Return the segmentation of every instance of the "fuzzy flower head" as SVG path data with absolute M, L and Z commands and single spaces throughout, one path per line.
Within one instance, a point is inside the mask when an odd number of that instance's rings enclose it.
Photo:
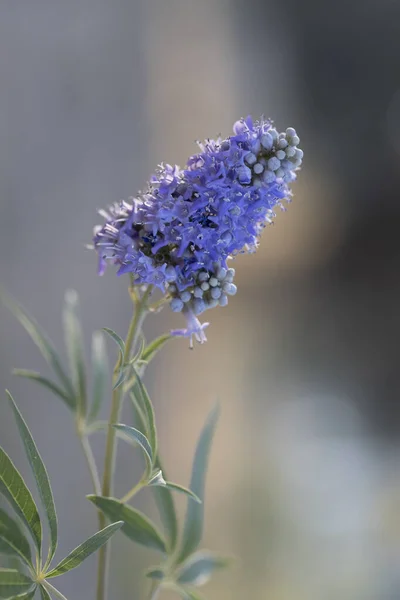
M 260 234 L 266 225 L 272 222 L 276 205 L 283 208 L 283 201 L 291 198 L 290 184 L 296 179 L 296 172 L 301 166 L 303 156 L 296 131 L 291 127 L 280 133 L 267 120 L 253 121 L 248 117 L 235 123 L 233 135 L 225 139 L 207 140 L 199 145 L 200 151 L 189 159 L 184 169 L 169 165 L 161 165 L 151 178 L 146 190 L 128 202 L 115 203 L 108 211 L 100 211 L 106 222 L 95 230 L 94 246 L 99 256 L 99 272 L 103 273 L 108 262 L 119 266 L 118 274 L 133 273 L 137 284 L 152 284 L 169 296 L 172 311 L 184 313 L 188 322 L 187 335 L 201 342 L 205 341 L 204 328 L 196 317 L 209 308 L 227 305 L 229 295 L 237 293 L 233 282 L 234 272 L 227 264 L 229 259 L 241 252 L 253 252 L 257 247 Z

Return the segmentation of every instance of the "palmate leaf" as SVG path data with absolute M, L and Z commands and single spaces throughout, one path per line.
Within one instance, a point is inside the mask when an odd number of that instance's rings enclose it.
M 56 567 L 46 574 L 46 578 L 51 578 L 59 576 L 77 567 L 89 556 L 95 552 L 108 541 L 111 536 L 122 527 L 123 523 L 124 522 L 120 521 L 109 525 L 92 536 L 76 548 L 56 566 Z
M 162 523 L 165 532 L 168 551 L 170 554 L 175 548 L 178 537 L 178 524 L 174 500 L 171 492 L 168 488 L 156 486 L 152 488 L 156 504 Z M 132 403 L 134 421 L 140 431 L 146 433 L 148 428 L 144 411 L 142 410 L 138 400 L 132 392 L 130 396 Z M 160 457 L 158 455 L 155 462 L 155 467 L 161 470 L 165 474 L 165 470 L 162 465 Z
M 208 459 L 212 441 L 219 413 L 219 409 L 217 405 L 209 415 L 201 433 L 197 446 L 193 463 L 190 488 L 200 499 L 202 503 L 189 502 L 187 509 L 183 534 L 180 548 L 177 558 L 177 564 L 181 563 L 192 553 L 196 550 L 201 540 L 203 530 L 204 512 L 204 500 L 205 480 L 208 463 Z
M 123 526 L 121 530 L 128 538 L 137 543 L 164 553 L 166 552 L 166 543 L 161 534 L 156 527 L 145 515 L 129 506 L 122 503 L 116 499 L 107 497 L 90 495 L 88 499 L 110 519 L 123 521 Z
M 39 553 L 41 549 L 42 531 L 40 517 L 36 505 L 30 492 L 24 482 L 20 474 L 4 450 L 0 447 L 0 492 L 8 501 L 14 510 L 27 527 L 31 534 Z
M 75 401 L 73 388 L 69 379 L 62 365 L 62 363 L 54 347 L 43 331 L 37 323 L 26 311 L 22 306 L 3 292 L 1 292 L 0 298 L 19 321 L 31 337 L 45 359 L 52 368 L 59 379 L 70 401 L 69 405 L 73 407 Z
M 92 342 L 92 360 L 93 382 L 93 396 L 88 418 L 88 424 L 92 423 L 97 417 L 106 393 L 107 387 L 109 366 L 104 336 L 99 330 L 93 333 Z
M 213 572 L 225 568 L 229 565 L 230 561 L 229 559 L 207 551 L 201 551 L 190 556 L 180 568 L 177 574 L 177 582 L 184 585 L 188 584 L 196 586 L 201 586 L 208 582 Z
M 28 592 L 34 585 L 34 582 L 25 575 L 13 569 L 6 569 L 0 568 L 0 599 L 7 599 L 19 594 Z
M 49 564 L 55 553 L 57 547 L 58 535 L 58 531 L 57 518 L 53 495 L 47 471 L 30 432 L 25 422 L 10 393 L 6 391 L 8 395 L 14 415 L 16 420 L 20 435 L 24 445 L 27 457 L 34 475 L 37 487 L 45 512 L 49 527 L 50 535 L 50 545 L 47 564 Z
M 12 519 L 7 513 L 0 509 L 0 555 L 1 553 L 20 557 L 29 567 L 31 564 L 31 552 L 29 543 L 22 532 L 17 522 Z
M 64 329 L 65 341 L 68 354 L 77 407 L 79 414 L 85 417 L 87 408 L 86 383 L 85 364 L 81 326 L 77 315 L 78 297 L 77 293 L 73 290 L 68 290 L 65 296 L 65 304 L 63 314 Z

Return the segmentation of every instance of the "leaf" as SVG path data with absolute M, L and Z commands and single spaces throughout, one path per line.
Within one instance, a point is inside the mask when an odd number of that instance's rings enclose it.
M 47 388 L 56 395 L 58 395 L 67 405 L 70 409 L 74 410 L 75 406 L 75 399 L 69 396 L 63 389 L 53 382 L 39 373 L 35 371 L 23 369 L 14 369 L 13 372 L 14 375 L 27 378 L 37 382 Z
M 153 457 L 152 450 L 150 444 L 145 435 L 138 430 L 132 427 L 122 424 L 116 424 L 112 426 L 117 430 L 123 433 L 138 444 L 139 444 L 144 452 L 148 470 L 149 474 L 151 470 L 153 465 Z
M 143 352 L 142 351 L 141 360 L 147 362 L 147 363 L 151 361 L 155 355 L 169 340 L 174 337 L 170 334 L 164 334 L 157 338 L 147 345 Z
M 77 293 L 73 290 L 68 290 L 65 296 L 65 304 L 63 314 L 65 341 L 68 354 L 73 384 L 74 386 L 78 411 L 82 416 L 86 415 L 87 402 L 86 389 L 85 361 L 84 356 L 82 333 L 81 326 L 77 315 L 78 297 Z
M 51 596 L 50 595 L 46 589 L 43 585 L 40 585 L 40 592 L 42 600 L 51 600 Z
M 112 329 L 108 328 L 101 329 L 106 332 L 114 341 L 118 345 L 119 349 L 119 359 L 118 361 L 120 369 L 119 374 L 113 386 L 113 391 L 117 388 L 122 384 L 126 377 L 124 370 L 125 356 L 125 343 Z
M 27 457 L 34 475 L 38 491 L 45 511 L 50 533 L 50 545 L 47 562 L 49 564 L 55 553 L 57 547 L 58 535 L 58 531 L 57 518 L 53 495 L 47 471 L 26 423 L 23 418 L 10 393 L 6 389 L 17 424 L 25 449 Z
M 224 557 L 205 551 L 194 553 L 183 565 L 177 573 L 177 582 L 181 584 L 190 584 L 196 586 L 201 586 L 208 582 L 213 572 L 225 568 L 229 565 L 230 560 Z
M 76 548 L 53 569 L 48 573 L 46 574 L 46 578 L 51 578 L 59 576 L 77 567 L 88 557 L 95 552 L 108 541 L 111 536 L 122 527 L 123 523 L 120 521 L 109 525 L 92 536 Z
M 117 499 L 91 495 L 87 498 L 111 520 L 122 520 L 124 524 L 121 531 L 131 540 L 146 547 L 153 548 L 164 553 L 166 552 L 166 544 L 161 533 L 157 529 L 156 527 L 145 515 L 129 506 L 121 503 Z
M 208 463 L 209 454 L 219 412 L 218 406 L 216 406 L 209 415 L 201 433 L 197 446 L 193 463 L 190 489 L 198 496 L 202 503 L 201 504 L 190 502 L 188 504 L 180 550 L 177 560 L 178 564 L 184 561 L 198 546 L 201 540 L 203 530 L 204 512 L 204 501 L 205 479 Z
M 154 456 L 157 456 L 158 443 L 157 442 L 157 435 L 155 421 L 154 409 L 147 391 L 138 373 L 134 370 L 136 377 L 136 383 L 133 388 L 133 393 L 137 399 L 141 407 L 145 417 L 146 433 Z
M 40 517 L 35 503 L 30 492 L 24 482 L 20 474 L 4 450 L 0 447 L 0 492 L 10 503 L 12 507 L 28 528 L 37 547 L 40 553 L 42 534 Z
M 165 487 L 154 486 L 152 489 L 159 514 L 163 525 L 167 540 L 169 553 L 173 551 L 177 542 L 178 532 L 178 526 L 175 505 L 171 491 Z M 134 422 L 140 430 L 146 432 L 145 416 L 138 401 L 132 392 L 130 395 L 132 401 L 132 405 L 134 413 Z M 159 469 L 165 474 L 160 458 L 158 455 L 154 466 Z
M 164 571 L 158 567 L 153 567 L 146 570 L 145 576 L 151 579 L 160 581 L 160 580 L 164 579 L 165 575 Z
M 193 500 L 198 503 L 202 503 L 201 502 L 200 498 L 189 489 L 181 485 L 166 481 L 164 484 L 155 482 L 156 483 L 152 483 L 149 485 L 157 486 L 170 489 L 170 490 L 182 493 L 186 495 Z
M 20 594 L 16 596 L 14 596 L 8 599 L 9 600 L 31 600 L 34 596 L 36 592 L 37 587 L 35 586 L 32 590 L 26 593 Z
M 55 372 L 66 391 L 72 402 L 74 397 L 74 391 L 70 381 L 64 370 L 60 359 L 55 349 L 50 341 L 37 323 L 25 310 L 25 309 L 14 300 L 2 292 L 1 299 L 4 303 L 19 321 L 31 337 L 45 359 Z
M 102 332 L 97 331 L 93 333 L 92 342 L 92 359 L 93 381 L 93 397 L 88 419 L 88 422 L 91 423 L 96 419 L 102 404 L 107 389 L 108 375 L 108 361 L 105 342 Z
M 33 586 L 33 581 L 23 574 L 13 569 L 6 569 L 0 568 L 0 598 L 11 598 L 11 597 L 21 593 L 26 592 Z
M 17 522 L 12 519 L 7 513 L 0 509 L 0 553 L 10 554 L 19 556 L 29 567 L 31 564 L 31 552 L 29 543 L 22 532 Z
M 175 584 L 172 584 L 171 588 L 179 594 L 183 600 L 203 600 L 203 596 L 200 596 L 196 590 L 190 588 Z

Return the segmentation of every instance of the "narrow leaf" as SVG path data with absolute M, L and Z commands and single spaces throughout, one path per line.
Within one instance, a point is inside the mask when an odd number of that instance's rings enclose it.
M 172 583 L 171 588 L 179 594 L 183 600 L 204 600 L 203 596 L 199 595 L 197 591 L 197 590 L 186 587 L 179 585 L 173 584 Z
M 178 536 L 178 525 L 175 505 L 172 493 L 168 488 L 156 486 L 152 489 L 158 511 L 162 522 L 168 545 L 169 553 L 171 553 L 175 548 Z M 130 397 L 132 401 L 133 415 L 134 421 L 140 431 L 147 432 L 144 413 L 136 397 L 131 392 Z M 165 474 L 160 458 L 158 455 L 155 463 L 155 467 L 161 470 Z
M 152 447 L 153 456 L 157 456 L 157 435 L 155 421 L 154 409 L 147 391 L 140 377 L 137 372 L 135 372 L 136 378 L 136 382 L 133 388 L 133 393 L 138 400 L 143 411 L 146 421 L 146 429 L 147 437 L 150 443 L 151 449 Z
M 77 567 L 88 557 L 95 552 L 108 541 L 111 536 L 122 527 L 123 523 L 121 522 L 117 522 L 109 525 L 95 534 L 76 548 L 52 570 L 46 574 L 46 578 L 56 577 L 65 573 Z
M 93 333 L 92 342 L 92 359 L 93 381 L 93 397 L 88 419 L 88 423 L 92 423 L 97 417 L 106 393 L 108 378 L 108 361 L 105 342 L 102 332 L 98 331 Z
M 165 574 L 162 569 L 161 569 L 157 567 L 153 567 L 148 569 L 145 574 L 146 576 L 147 577 L 151 579 L 160 581 L 160 580 L 164 579 L 165 575 Z
M 39 514 L 36 505 L 30 492 L 24 482 L 20 474 L 4 450 L 0 447 L 0 493 L 8 500 L 12 507 L 28 528 L 37 547 L 40 553 L 42 535 L 41 524 Z
M 60 381 L 63 385 L 68 395 L 73 399 L 74 393 L 73 388 L 69 379 L 62 366 L 61 360 L 52 344 L 35 320 L 27 313 L 25 309 L 14 300 L 2 292 L 1 299 L 4 303 L 19 321 L 25 329 L 41 352 L 44 358 L 53 369 Z
M 129 538 L 135 542 L 150 548 L 153 548 L 162 552 L 166 552 L 166 544 L 161 534 L 156 527 L 145 515 L 129 506 L 123 504 L 115 499 L 92 495 L 87 497 L 98 508 L 111 520 L 122 520 L 124 524 L 121 531 Z
M 200 498 L 189 489 L 181 485 L 166 481 L 165 484 L 159 483 L 154 483 L 151 485 L 158 486 L 159 486 L 170 489 L 172 491 L 174 491 L 179 492 L 184 494 L 196 502 L 201 504 L 201 502 Z
M 224 557 L 205 551 L 194 553 L 183 565 L 177 574 L 177 582 L 181 584 L 190 584 L 196 586 L 201 586 L 208 582 L 214 571 L 225 568 L 229 565 L 230 560 Z
M 74 410 L 75 406 L 75 399 L 71 397 L 59 386 L 47 378 L 43 376 L 38 372 L 24 369 L 14 369 L 12 374 L 22 377 L 24 377 L 37 382 L 47 388 L 53 393 L 61 398 L 67 405 L 70 409 Z
M 145 435 L 144 435 L 138 430 L 132 427 L 122 424 L 115 424 L 114 428 L 123 433 L 136 443 L 141 447 L 143 451 L 145 456 L 148 469 L 149 473 L 151 471 L 153 464 L 153 457 L 152 450 L 150 444 Z
M 37 488 L 45 511 L 50 533 L 50 545 L 47 564 L 49 564 L 55 553 L 57 547 L 58 535 L 58 531 L 57 518 L 53 495 L 47 471 L 42 459 L 26 423 L 23 418 L 10 393 L 6 391 L 8 395 L 25 449 L 26 454 L 36 481 Z
M 121 369 L 118 376 L 118 377 L 115 382 L 112 389 L 115 390 L 126 380 L 128 372 L 126 369 L 122 368 Z
M 40 588 L 40 592 L 42 600 L 51 600 L 51 596 L 50 595 L 45 587 L 41 585 Z
M 169 340 L 174 337 L 170 334 L 164 334 L 154 340 L 146 346 L 142 353 L 141 358 L 142 361 L 149 363 L 155 355 Z
M 31 600 L 34 596 L 36 592 L 37 586 L 35 586 L 32 590 L 26 593 L 23 593 L 16 596 L 14 596 L 8 599 L 9 600 Z
M 123 340 L 112 329 L 108 328 L 102 328 L 102 330 L 106 332 L 114 341 L 118 346 L 120 351 L 120 365 L 124 364 L 125 354 L 125 344 Z
M 16 570 L 12 569 L 6 569 L 0 568 L 0 599 L 9 598 L 16 595 L 26 592 L 32 587 L 33 583 L 31 579 Z
M 19 527 L 18 523 L 11 518 L 7 513 L 0 509 L 0 553 L 15 555 L 20 557 L 27 565 L 31 565 L 31 552 L 29 543 Z
M 126 379 L 126 372 L 124 371 L 125 355 L 125 343 L 112 329 L 108 328 L 101 329 L 106 332 L 113 340 L 117 344 L 119 348 L 119 359 L 118 361 L 120 369 L 118 376 L 113 386 L 113 390 L 117 389 Z
M 189 501 L 186 516 L 180 551 L 176 562 L 181 563 L 197 548 L 201 540 L 203 531 L 204 511 L 204 500 L 205 480 L 208 463 L 208 458 L 219 412 L 217 405 L 211 412 L 202 430 L 197 446 L 193 463 L 190 488 L 197 497 L 201 500 L 201 504 L 190 502 Z
M 66 294 L 63 314 L 65 341 L 69 359 L 72 378 L 74 386 L 78 410 L 82 416 L 86 415 L 86 410 L 87 406 L 85 364 L 81 326 L 77 314 L 78 298 L 77 293 L 73 290 L 69 290 Z

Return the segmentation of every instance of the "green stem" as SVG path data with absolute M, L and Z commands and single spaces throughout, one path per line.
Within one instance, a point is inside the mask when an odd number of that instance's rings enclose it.
M 127 492 L 121 499 L 120 502 L 124 504 L 126 503 L 144 487 L 145 487 L 147 483 L 146 480 L 142 479 Z
M 122 406 L 123 394 L 123 385 L 121 385 L 113 391 L 107 436 L 102 487 L 102 495 L 108 497 L 112 495 L 113 474 L 115 462 L 116 437 L 116 429 L 110 425 L 118 422 Z M 147 302 L 153 286 L 149 286 L 143 294 L 142 298 L 138 298 L 135 288 L 130 289 L 131 296 L 136 305 L 134 314 L 130 324 L 125 344 L 125 359 L 128 363 L 131 354 L 135 347 L 139 338 L 142 324 L 147 312 Z M 98 556 L 97 591 L 96 600 L 106 600 L 109 564 L 109 544 L 105 544 L 99 549 Z M 99 530 L 104 528 L 106 524 L 106 519 L 103 513 L 98 513 Z M 113 381 L 117 380 L 121 366 L 119 358 L 114 368 Z

